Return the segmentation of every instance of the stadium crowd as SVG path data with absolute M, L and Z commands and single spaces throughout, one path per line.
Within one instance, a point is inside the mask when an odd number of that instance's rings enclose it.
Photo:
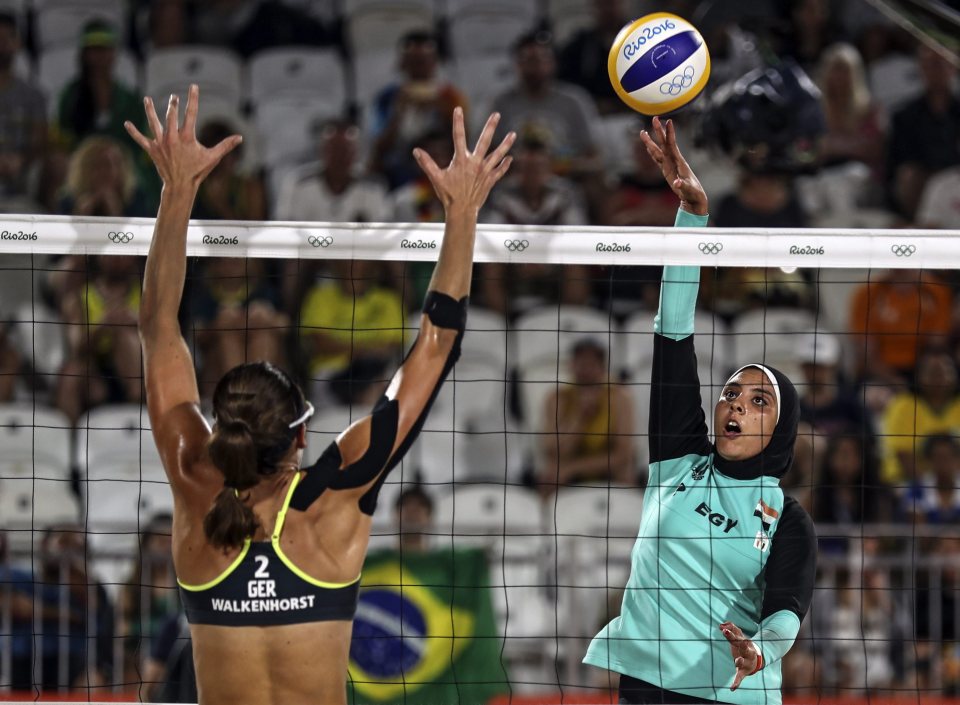
M 712 202 L 712 223 L 724 227 L 960 227 L 960 101 L 956 67 L 861 1 L 771 0 L 751 2 L 745 16 L 725 4 L 690 0 L 497 3 L 398 0 L 379 22 L 371 3 L 328 0 L 132 0 L 57 19 L 57 1 L 0 2 L 0 212 L 83 216 L 152 217 L 160 197 L 158 176 L 122 128 L 127 119 L 146 132 L 141 96 L 195 79 L 213 100 L 201 117 L 200 140 L 209 146 L 238 131 L 246 140 L 203 184 L 193 216 L 199 219 L 439 223 L 443 210 L 410 154 L 418 146 L 444 164 L 453 107 L 465 105 L 472 126 L 494 109 L 519 136 L 512 173 L 481 212 L 481 222 L 524 225 L 671 226 L 677 202 L 638 139 L 645 122 L 615 98 L 606 75 L 607 50 L 622 25 L 647 10 L 670 10 L 695 21 L 714 54 L 712 88 L 743 76 L 761 81 L 766 70 L 803 71 L 813 81 L 800 98 L 817 103 L 804 124 L 788 124 L 770 154 L 790 153 L 802 166 L 746 156 L 702 125 L 725 107 L 709 94 L 674 119 Z M 960 696 L 957 591 L 960 587 L 960 280 L 954 271 L 853 270 L 833 279 L 818 270 L 743 269 L 705 270 L 700 305 L 703 315 L 732 337 L 759 311 L 815 322 L 791 343 L 792 362 L 801 374 L 802 427 L 789 487 L 821 527 L 821 553 L 827 556 L 811 618 L 785 665 L 785 688 L 851 692 L 928 689 Z M 191 261 L 181 320 L 196 355 L 204 398 L 224 371 L 245 360 L 266 359 L 294 372 L 327 418 L 348 418 L 383 388 L 385 372 L 403 353 L 411 317 L 424 295 L 431 266 L 417 263 L 251 260 L 210 257 Z M 562 484 L 644 485 L 644 387 L 605 334 L 656 309 L 660 270 L 652 267 L 478 264 L 471 306 L 505 328 L 544 306 L 588 306 L 607 316 L 608 327 L 560 352 L 573 382 L 545 395 L 523 394 L 523 374 L 502 358 L 502 432 L 539 438 L 497 469 L 482 458 L 469 478 L 525 486 L 549 503 Z M 111 583 L 90 570 L 85 524 L 39 526 L 33 564 L 0 541 L 0 611 L 12 626 L 0 645 L 14 689 L 160 681 L 183 630 L 169 558 L 169 516 L 160 511 L 138 520 L 139 549 Z M 97 408 L 143 402 L 140 350 L 136 327 L 143 263 L 138 257 L 35 256 L 26 259 L 0 254 L 0 405 L 34 404 L 55 409 L 79 431 Z M 411 476 L 428 497 L 449 490 L 451 468 L 423 469 Z M 70 463 L 72 497 L 79 511 L 90 482 L 79 462 Z M 921 567 L 904 569 L 904 555 L 931 559 Z M 764 139 L 734 134 L 734 146 Z M 41 681 L 30 660 L 42 652 Z M 871 534 L 869 524 L 901 528 Z

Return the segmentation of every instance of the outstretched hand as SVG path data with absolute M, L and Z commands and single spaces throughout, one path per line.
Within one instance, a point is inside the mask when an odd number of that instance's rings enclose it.
M 730 689 L 734 692 L 739 687 L 744 678 L 752 674 L 757 670 L 759 655 L 751 640 L 745 637 L 741 629 L 731 622 L 725 622 L 719 626 L 723 634 L 728 641 L 736 670 L 735 677 Z
M 419 148 L 414 150 L 413 155 L 431 183 L 439 199 L 448 213 L 452 207 L 461 207 L 479 212 L 493 186 L 505 175 L 512 161 L 507 154 L 517 135 L 511 131 L 493 152 L 487 154 L 500 117 L 499 113 L 492 114 L 488 119 L 473 151 L 468 148 L 462 108 L 456 107 L 453 117 L 453 130 L 454 152 L 451 162 L 445 169 L 441 169 L 427 153 Z
M 194 83 L 189 90 L 183 125 L 178 125 L 179 96 L 171 95 L 168 105 L 164 124 L 160 122 L 151 97 L 144 97 L 144 103 L 147 117 L 154 139 L 146 138 L 129 120 L 124 123 L 127 132 L 148 154 L 155 165 L 165 185 L 188 185 L 197 187 L 225 156 L 242 142 L 241 135 L 231 135 L 210 149 L 205 147 L 196 140 L 196 126 L 199 98 L 199 88 Z
M 659 117 L 654 117 L 652 126 L 657 138 L 656 142 L 646 130 L 639 135 L 651 158 L 659 165 L 664 176 L 673 191 L 681 200 L 680 207 L 691 213 L 703 216 L 708 214 L 708 200 L 705 191 L 691 168 L 681 153 L 677 144 L 673 120 L 667 120 L 665 126 Z

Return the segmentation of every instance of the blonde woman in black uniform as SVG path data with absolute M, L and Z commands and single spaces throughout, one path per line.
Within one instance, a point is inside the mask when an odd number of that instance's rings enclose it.
M 188 220 L 200 182 L 242 138 L 233 135 L 209 150 L 195 141 L 198 89 L 191 86 L 182 127 L 177 124 L 178 98 L 172 96 L 162 125 L 149 98 L 144 101 L 153 139 L 125 124 L 133 139 L 150 155 L 165 184 L 146 267 L 139 323 L 144 359 L 149 417 L 174 496 L 173 557 L 192 634 L 200 704 L 344 703 L 348 657 L 359 579 L 379 487 L 414 439 L 441 384 L 457 358 L 465 324 L 477 215 L 492 186 L 508 171 L 513 134 L 488 154 L 498 115 L 490 117 L 473 152 L 467 147 L 462 109 L 454 113 L 454 158 L 445 170 L 420 150 L 414 156 L 432 183 L 446 210 L 446 228 L 439 257 L 424 306 L 419 338 L 371 414 L 348 427 L 313 466 L 300 469 L 307 422 L 313 410 L 298 388 L 283 371 L 264 363 L 244 364 L 228 372 L 217 385 L 213 400 L 215 423 L 212 432 L 201 414 L 194 365 L 177 321 L 185 274 L 185 245 Z

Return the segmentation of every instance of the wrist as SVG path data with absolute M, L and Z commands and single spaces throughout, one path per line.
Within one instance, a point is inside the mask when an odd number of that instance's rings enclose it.
M 698 201 L 696 202 L 685 200 L 681 200 L 680 205 L 680 209 L 692 214 L 703 217 L 709 214 L 708 202 L 705 198 L 702 202 Z
M 759 647 L 755 642 L 750 641 L 749 643 L 756 653 L 757 658 L 757 662 L 755 667 L 749 675 L 753 675 L 762 670 L 764 664 L 764 660 L 762 652 Z

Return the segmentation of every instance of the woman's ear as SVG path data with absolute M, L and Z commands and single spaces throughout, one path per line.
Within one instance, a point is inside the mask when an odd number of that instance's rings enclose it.
M 307 427 L 306 423 L 300 425 L 297 432 L 296 441 L 296 446 L 298 450 L 306 449 L 307 444 L 306 440 L 307 432 Z

